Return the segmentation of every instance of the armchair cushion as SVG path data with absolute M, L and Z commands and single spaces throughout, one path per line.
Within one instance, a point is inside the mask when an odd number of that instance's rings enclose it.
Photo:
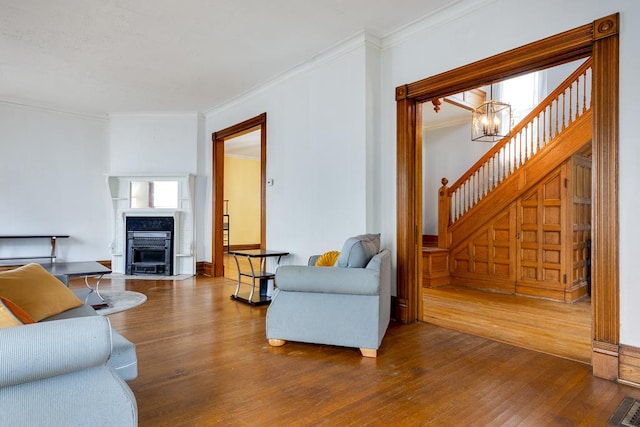
M 378 295 L 380 286 L 379 271 L 371 269 L 340 269 L 309 266 L 280 266 L 277 271 L 277 287 L 282 291 L 361 295 Z
M 346 240 L 341 251 L 335 266 L 343 268 L 364 268 L 375 254 L 379 253 L 380 246 L 380 234 L 367 234 L 351 237 Z

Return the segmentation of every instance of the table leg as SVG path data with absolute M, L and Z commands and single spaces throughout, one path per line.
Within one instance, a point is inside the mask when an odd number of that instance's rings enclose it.
M 237 285 L 235 291 L 233 295 L 235 297 L 237 297 L 240 289 L 241 283 L 241 272 L 239 262 L 237 258 L 237 255 L 233 254 L 234 258 L 237 268 L 238 279 L 237 280 Z
M 90 290 L 90 294 L 94 292 L 96 293 L 96 294 L 100 299 L 100 300 L 104 302 L 104 298 L 101 295 L 99 291 L 99 285 L 103 275 L 98 275 L 100 276 L 91 276 L 92 277 L 97 277 L 95 286 L 93 289 L 90 285 L 88 279 L 90 276 L 85 276 L 84 275 L 84 279 L 86 287 Z
M 256 276 L 255 272 L 251 258 L 247 257 L 250 266 L 252 279 L 251 287 L 252 286 L 248 300 L 251 302 L 253 301 L 253 297 L 255 289 L 255 284 Z M 259 291 L 261 295 L 261 285 L 260 283 L 260 287 Z

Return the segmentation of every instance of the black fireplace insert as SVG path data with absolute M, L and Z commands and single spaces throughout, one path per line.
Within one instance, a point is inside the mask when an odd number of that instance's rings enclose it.
M 172 262 L 173 254 L 173 217 L 127 217 L 127 234 L 126 275 L 173 275 L 173 270 Z

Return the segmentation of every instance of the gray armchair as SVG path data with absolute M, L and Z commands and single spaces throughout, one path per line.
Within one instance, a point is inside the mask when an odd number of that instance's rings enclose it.
M 0 412 L 2 416 L 2 425 L 55 426 L 137 426 L 137 403 L 132 391 L 108 363 L 112 348 L 112 333 L 108 318 L 101 316 L 92 316 L 39 323 L 0 329 Z
M 267 312 L 266 334 L 270 345 L 277 346 L 285 344 L 287 340 L 359 348 L 364 357 L 376 357 L 390 320 L 390 279 L 391 263 L 389 250 L 379 250 L 379 235 L 364 235 L 347 239 L 335 267 L 297 266 L 280 266 L 276 271 L 275 283 L 277 287 Z M 313 256 L 310 265 L 315 261 Z

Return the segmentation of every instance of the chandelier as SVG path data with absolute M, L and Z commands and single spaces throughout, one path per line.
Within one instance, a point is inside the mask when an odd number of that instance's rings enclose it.
M 490 99 L 473 110 L 472 117 L 472 133 L 471 137 L 472 141 L 483 142 L 496 142 L 509 135 L 511 128 L 511 105 L 493 99 L 493 85 L 491 85 L 491 89 Z

